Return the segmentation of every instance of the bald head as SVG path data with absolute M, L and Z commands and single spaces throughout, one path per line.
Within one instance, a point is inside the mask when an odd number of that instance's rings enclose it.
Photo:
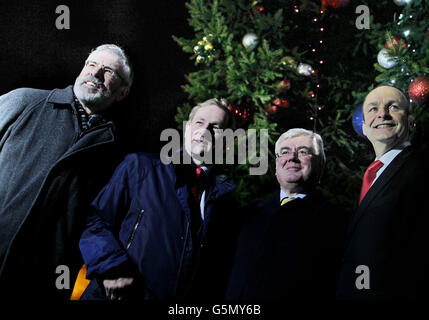
M 379 93 L 385 94 L 387 92 L 395 92 L 395 95 L 398 95 L 401 105 L 403 105 L 408 111 L 408 113 L 411 113 L 410 103 L 408 98 L 403 91 L 395 87 L 386 84 L 382 84 L 369 92 L 367 96 L 366 96 L 363 104 L 363 108 L 366 105 L 364 104 L 369 102 L 367 101 Z M 365 120 L 365 115 L 363 111 L 363 117 Z
M 369 139 L 372 144 L 377 157 L 381 156 L 385 153 L 393 148 L 397 148 L 401 146 L 403 142 L 408 141 L 414 118 L 410 113 L 410 105 L 408 99 L 401 91 L 394 87 L 388 86 L 380 86 L 371 91 L 367 96 L 363 105 L 363 122 L 362 127 L 364 135 Z

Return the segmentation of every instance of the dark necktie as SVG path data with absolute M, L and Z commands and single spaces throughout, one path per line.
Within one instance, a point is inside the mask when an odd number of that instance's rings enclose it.
M 362 184 L 360 196 L 359 203 L 360 204 L 368 191 L 370 189 L 371 185 L 374 180 L 376 176 L 377 171 L 383 166 L 383 163 L 379 160 L 377 160 L 370 165 L 366 171 L 364 175 Z

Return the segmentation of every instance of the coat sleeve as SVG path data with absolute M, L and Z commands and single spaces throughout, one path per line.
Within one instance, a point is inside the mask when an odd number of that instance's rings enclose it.
M 104 277 L 108 274 L 124 265 L 131 265 L 127 254 L 122 244 L 119 239 L 119 232 L 121 223 L 128 210 L 129 204 L 130 184 L 129 177 L 133 175 L 134 166 L 133 157 L 129 155 L 125 159 L 118 167 L 108 184 L 102 189 L 91 205 L 90 213 L 87 219 L 87 223 L 86 228 L 81 237 L 79 245 L 84 261 L 87 267 L 87 278 Z
M 8 135 L 9 129 L 14 122 L 15 122 L 25 109 L 25 108 L 33 103 L 39 102 L 40 98 L 46 98 L 48 91 L 44 90 L 33 89 L 27 88 L 20 88 L 9 92 L 0 96 L 0 151 Z

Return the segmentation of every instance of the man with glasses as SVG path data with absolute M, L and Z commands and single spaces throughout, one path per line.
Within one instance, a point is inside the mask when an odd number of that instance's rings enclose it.
M 122 49 L 115 45 L 101 45 L 91 52 L 74 85 L 64 89 L 44 90 L 24 88 L 14 90 L 0 97 L 0 285 L 3 297 L 10 298 L 49 299 L 69 296 L 70 280 L 75 279 L 75 273 L 82 264 L 78 248 L 78 241 L 85 219 L 87 207 L 113 170 L 115 153 L 111 150 L 115 140 L 113 123 L 105 118 L 105 111 L 127 96 L 132 83 L 132 71 L 127 57 Z
M 311 131 L 297 128 L 291 129 L 280 136 L 275 145 L 276 161 L 276 177 L 281 189 L 270 197 L 257 204 L 255 208 L 247 208 L 253 214 L 241 230 L 234 265 L 230 279 L 227 296 L 228 300 L 270 300 L 302 298 L 319 299 L 334 299 L 337 273 L 346 224 L 346 216 L 327 201 L 315 188 L 322 175 L 326 160 L 321 136 Z

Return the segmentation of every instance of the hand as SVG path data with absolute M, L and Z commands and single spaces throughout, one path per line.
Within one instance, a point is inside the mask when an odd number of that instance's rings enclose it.
M 103 280 L 103 285 L 105 289 L 106 296 L 108 300 L 121 300 L 124 298 L 124 294 L 127 288 L 128 288 L 133 284 L 134 280 L 134 278 L 119 278 L 117 279 L 109 279 Z

